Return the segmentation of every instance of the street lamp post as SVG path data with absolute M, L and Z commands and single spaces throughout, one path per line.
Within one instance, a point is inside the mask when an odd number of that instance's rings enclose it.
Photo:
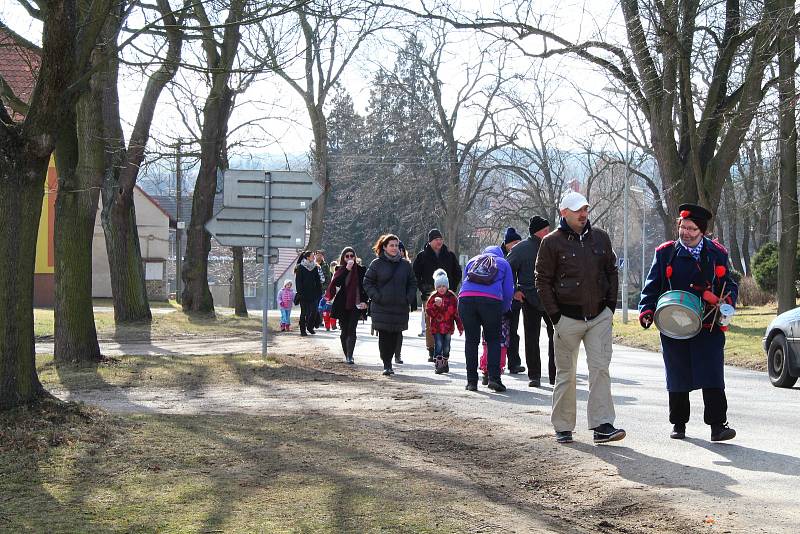
M 625 163 L 625 169 L 623 189 L 623 263 L 622 300 L 622 320 L 626 325 L 628 321 L 628 215 L 628 203 L 629 161 L 629 138 L 630 124 L 629 120 L 630 100 L 627 92 L 613 87 L 606 87 L 604 90 L 612 93 L 625 95 L 626 108 Z

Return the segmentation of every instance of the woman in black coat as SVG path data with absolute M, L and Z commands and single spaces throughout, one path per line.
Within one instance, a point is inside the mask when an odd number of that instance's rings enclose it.
M 384 365 L 383 375 L 393 375 L 392 360 L 397 344 L 397 339 L 408 326 L 409 309 L 416 297 L 416 280 L 410 263 L 405 260 L 399 249 L 399 238 L 392 234 L 387 234 L 378 239 L 373 249 L 377 256 L 366 271 L 363 286 L 370 299 L 370 312 L 374 329 L 378 332 L 379 352 Z
M 320 275 L 319 268 L 311 251 L 303 251 L 300 255 L 295 271 L 295 287 L 301 310 L 299 322 L 300 334 L 302 336 L 315 333 L 314 328 L 316 324 L 316 316 L 318 304 L 323 292 Z
M 368 298 L 363 286 L 366 268 L 356 263 L 356 255 L 353 247 L 345 247 L 341 253 L 338 266 L 324 296 L 328 302 L 332 301 L 331 316 L 340 321 L 340 338 L 346 363 L 354 364 L 353 355 L 356 340 L 356 329 L 359 321 L 367 307 L 366 303 Z

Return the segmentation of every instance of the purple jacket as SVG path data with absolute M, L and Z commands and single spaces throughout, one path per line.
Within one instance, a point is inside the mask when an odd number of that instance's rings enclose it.
M 484 249 L 483 254 L 494 254 L 498 272 L 492 284 L 485 285 L 469 281 L 466 276 L 471 266 L 478 256 L 471 258 L 465 266 L 459 296 L 469 293 L 477 292 L 492 296 L 502 301 L 502 309 L 504 313 L 510 310 L 514 291 L 514 278 L 512 270 L 509 264 L 504 258 L 502 250 L 499 246 L 489 246 Z

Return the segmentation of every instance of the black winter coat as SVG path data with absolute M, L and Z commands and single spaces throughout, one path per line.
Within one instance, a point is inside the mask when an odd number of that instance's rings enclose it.
M 438 257 L 428 242 L 423 250 L 416 257 L 414 261 L 413 268 L 417 285 L 423 298 L 423 303 L 434 290 L 433 281 L 433 274 L 437 269 L 442 268 L 447 272 L 450 290 L 457 293 L 458 288 L 462 277 L 462 270 L 454 253 L 450 251 L 444 244 L 439 253 Z
M 309 270 L 302 265 L 298 265 L 295 270 L 295 288 L 301 302 L 312 303 L 316 306 L 321 297 L 323 292 L 319 271 L 319 267 Z
M 510 252 L 506 258 L 511 267 L 514 274 L 516 285 L 515 289 L 522 291 L 529 305 L 541 311 L 545 311 L 541 304 L 535 284 L 535 264 L 541 242 L 541 239 L 535 236 L 530 236 L 529 238 L 518 243 Z
M 370 312 L 373 327 L 379 331 L 402 332 L 408 328 L 409 309 L 416 299 L 416 281 L 410 262 L 404 259 L 393 263 L 382 254 L 372 262 L 366 272 L 363 284 L 366 292 L 370 299 Z

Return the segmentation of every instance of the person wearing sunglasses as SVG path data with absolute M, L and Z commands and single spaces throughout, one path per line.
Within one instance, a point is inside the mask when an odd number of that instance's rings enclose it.
M 325 294 L 325 300 L 332 303 L 330 314 L 332 318 L 339 320 L 340 338 L 346 363 L 353 364 L 354 360 L 353 354 L 356 342 L 356 331 L 359 320 L 365 312 L 366 308 L 367 296 L 363 284 L 366 269 L 356 261 L 356 254 L 353 248 L 348 246 L 344 248 L 341 252 L 337 270 L 334 274 Z

